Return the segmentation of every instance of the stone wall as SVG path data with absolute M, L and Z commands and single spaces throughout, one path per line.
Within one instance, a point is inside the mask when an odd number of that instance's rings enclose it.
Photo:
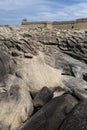
M 85 19 L 77 19 L 75 23 L 75 26 L 73 26 L 77 29 L 82 29 L 87 30 L 87 18 L 83 18 Z
M 62 29 L 72 29 L 74 26 L 74 21 L 65 21 L 63 22 L 53 22 L 53 28 Z
M 47 26 L 47 22 L 29 22 L 25 21 L 27 22 L 23 21 L 22 20 L 22 25 L 28 25 L 29 28 L 38 28 L 38 27 L 42 28 L 46 28 Z
M 22 22 L 22 25 L 27 25 L 27 27 L 32 28 L 39 28 L 37 27 L 44 28 L 50 28 L 63 29 L 82 29 L 87 30 L 87 18 L 82 18 L 84 19 L 78 19 L 74 21 L 69 21 L 55 22 L 28 22 L 28 21 L 24 19 Z

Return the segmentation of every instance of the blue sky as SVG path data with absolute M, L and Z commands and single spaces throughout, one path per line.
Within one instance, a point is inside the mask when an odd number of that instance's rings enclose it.
M 29 22 L 30 21 L 56 21 L 73 20 L 79 18 L 83 18 L 87 17 L 87 0 L 0 0 L 0 24 L 21 24 L 21 22 L 23 18 L 27 18 Z

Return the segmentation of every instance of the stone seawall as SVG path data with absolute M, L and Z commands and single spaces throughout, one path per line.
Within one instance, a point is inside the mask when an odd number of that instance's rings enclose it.
M 22 22 L 22 25 L 26 25 L 30 28 L 38 28 L 36 27 L 45 28 L 51 28 L 64 29 L 82 29 L 87 30 L 87 18 L 82 18 L 84 19 L 77 19 L 74 21 L 68 21 L 56 22 L 58 21 L 52 22 L 28 22 L 28 21 L 24 19 Z

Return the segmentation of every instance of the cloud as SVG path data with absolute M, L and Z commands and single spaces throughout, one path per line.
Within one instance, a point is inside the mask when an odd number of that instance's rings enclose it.
M 80 0 L 80 3 L 75 4 L 68 7 L 67 5 L 64 10 L 65 10 L 66 13 L 68 13 L 68 14 L 71 19 L 74 18 L 74 19 L 79 18 L 87 17 L 87 2 L 81 2 Z M 69 11 L 67 11 L 67 10 L 68 10 Z
M 38 5 L 42 5 L 45 4 L 45 0 L 0 0 L 0 9 L 10 11 L 8 10 L 12 10 L 23 9 L 27 7 L 27 8 L 31 8 L 32 6 L 32 10 L 34 5 L 34 7 Z
M 0 0 L 0 17 L 1 15 L 0 23 L 3 24 L 8 23 L 6 24 L 16 23 L 20 23 L 23 18 L 27 18 L 30 21 L 55 21 L 70 20 L 77 19 L 75 18 L 87 17 L 87 0 L 72 0 L 68 1 L 64 0 Z
M 44 5 L 43 7 L 44 9 L 42 10 L 41 11 L 39 6 L 39 8 L 40 12 L 39 10 L 40 13 L 36 13 L 35 17 L 30 18 L 33 20 L 35 20 L 35 19 L 39 21 L 40 20 L 56 21 L 69 20 L 73 20 L 79 18 L 87 17 L 87 1 L 83 1 L 79 0 L 80 1 L 76 0 L 73 0 L 76 2 L 71 4 L 70 3 L 65 5 L 65 3 L 57 2 L 52 3 L 54 2 L 48 2 L 50 3 L 46 5 L 48 10 L 45 9 L 45 7 Z

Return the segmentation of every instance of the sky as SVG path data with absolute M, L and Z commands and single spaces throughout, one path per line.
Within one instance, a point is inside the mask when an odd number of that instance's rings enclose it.
M 29 21 L 61 21 L 74 20 L 80 18 L 87 18 L 87 0 L 0 0 L 0 24 L 21 24 L 22 19 L 25 18 Z

